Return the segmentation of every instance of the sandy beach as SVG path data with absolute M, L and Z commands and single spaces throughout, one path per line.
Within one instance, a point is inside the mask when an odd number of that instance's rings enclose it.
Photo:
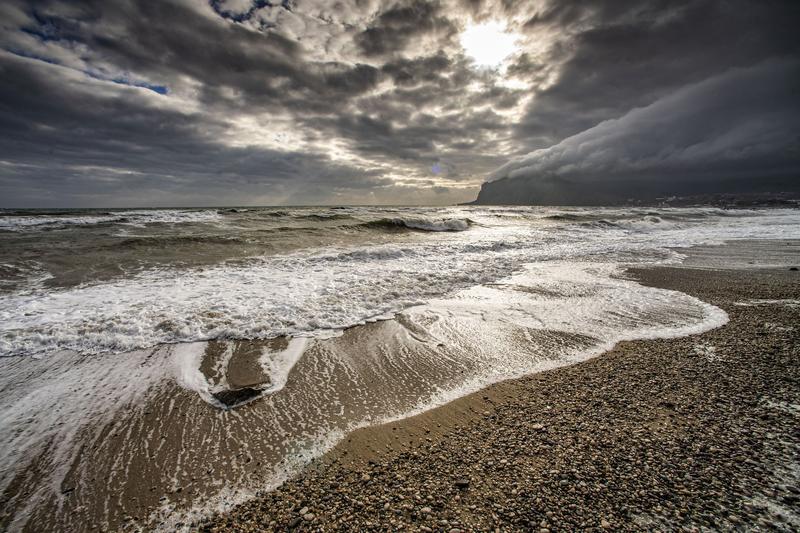
M 726 310 L 730 323 L 703 334 L 674 339 L 621 342 L 611 351 L 588 361 L 501 383 L 438 408 L 404 420 L 356 431 L 299 475 L 278 488 L 228 512 L 195 525 L 200 531 L 254 531 L 409 530 L 416 531 L 703 530 L 795 530 L 800 527 L 798 474 L 800 395 L 800 273 L 787 267 L 758 268 L 764 250 L 794 244 L 752 245 L 748 255 L 739 244 L 696 251 L 683 267 L 633 269 L 627 273 L 644 284 L 689 293 Z
M 5 484 L 0 501 L 0 529 L 11 531 L 130 531 L 395 530 L 480 531 L 501 530 L 733 528 L 743 525 L 791 530 L 798 526 L 797 506 L 798 322 L 800 307 L 799 240 L 750 240 L 657 252 L 671 264 L 652 267 L 652 259 L 627 268 L 596 259 L 530 263 L 517 273 L 411 307 L 390 318 L 362 323 L 329 337 L 165 343 L 148 349 L 100 355 L 55 352 L 45 357 L 4 358 Z

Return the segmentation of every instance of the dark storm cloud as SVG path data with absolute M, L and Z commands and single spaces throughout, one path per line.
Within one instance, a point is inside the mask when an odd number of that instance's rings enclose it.
M 447 17 L 442 15 L 442 5 L 437 1 L 413 0 L 407 3 L 399 3 L 380 13 L 372 24 L 362 32 L 355 36 L 355 42 L 367 56 L 394 54 L 405 49 L 410 42 L 422 34 L 437 32 L 450 36 L 457 32 L 457 28 Z
M 450 132 L 457 143 L 463 134 L 446 131 L 427 115 L 410 117 L 425 105 L 438 106 L 448 94 L 462 93 L 464 85 L 477 79 L 462 60 L 442 52 L 429 57 L 394 57 L 386 62 L 371 59 L 379 50 L 364 51 L 364 57 L 348 61 L 318 56 L 319 50 L 307 48 L 280 32 L 280 25 L 263 23 L 264 13 L 271 9 L 292 10 L 291 3 L 260 2 L 241 12 L 219 2 L 205 9 L 200 3 L 116 1 L 112 2 L 85 2 L 76 5 L 53 2 L 7 4 L 8 20 L 19 19 L 18 31 L 31 38 L 25 41 L 13 34 L 6 35 L 5 47 L 8 52 L 76 70 L 91 78 L 142 87 L 176 98 L 190 91 L 205 111 L 192 117 L 195 128 L 223 136 L 228 122 L 244 117 L 260 117 L 259 122 L 267 124 L 272 116 L 297 123 L 308 142 L 320 143 L 341 138 L 354 153 L 392 165 L 399 157 L 410 170 L 429 175 L 430 162 L 443 158 L 464 159 L 463 154 L 451 154 L 447 146 Z M 457 25 L 447 19 L 440 3 L 403 2 L 386 4 L 373 18 L 365 17 L 362 31 L 342 23 L 338 29 L 360 50 L 366 34 L 392 47 L 425 35 L 451 40 Z M 150 123 L 125 132 L 126 138 L 141 134 L 135 141 L 165 155 L 170 144 L 145 132 L 158 131 L 164 122 L 173 120 L 168 111 L 154 109 L 150 101 L 130 101 L 131 113 Z M 70 149 L 72 163 L 66 157 L 46 159 L 62 175 L 66 165 L 80 166 L 84 157 L 77 149 Z M 63 74 L 55 72 L 41 80 L 40 97 L 59 92 Z M 62 129 L 55 112 L 48 142 L 58 144 L 57 135 L 73 148 L 77 139 Z M 70 103 L 77 114 L 99 108 L 87 90 Z M 150 175 L 163 174 L 167 183 L 182 165 L 177 158 L 173 169 L 165 156 L 161 168 L 149 168 Z M 483 154 L 476 154 L 474 179 L 501 161 L 496 154 L 490 163 Z M 119 153 L 109 149 L 104 164 L 125 169 L 133 164 Z M 337 170 L 348 166 L 351 174 L 375 172 L 370 161 L 333 165 Z M 204 138 L 204 154 L 231 153 L 209 138 Z M 97 141 L 109 134 L 100 116 L 83 122 L 98 129 Z M 94 154 L 109 147 L 84 136 L 86 154 Z M 470 127 L 469 118 L 476 113 L 482 121 L 486 112 L 465 110 L 456 128 Z M 300 171 L 293 179 L 315 192 L 315 183 Z M 513 96 L 497 93 L 498 104 L 506 109 Z M 312 145 L 310 159 L 330 149 Z M 380 96 L 368 94 L 383 82 L 389 82 Z M 174 143 L 189 135 L 184 130 L 171 133 Z M 215 186 L 196 180 L 197 189 Z M 452 172 L 439 178 L 453 179 L 458 173 Z M 500 119 L 491 128 L 506 127 Z M 274 162 L 264 172 L 274 172 Z M 330 174 L 315 170 L 314 176 Z M 257 134 L 271 136 L 267 130 Z M 54 68 L 41 65 L 29 68 Z
M 184 198 L 186 203 L 265 201 L 276 202 L 467 201 L 485 176 L 508 160 L 539 148 L 555 147 L 584 131 L 612 162 L 616 152 L 633 162 L 653 148 L 639 143 L 601 145 L 590 133 L 601 122 L 616 119 L 623 125 L 634 108 L 652 106 L 689 87 L 731 72 L 799 56 L 797 28 L 800 8 L 796 2 L 623 0 L 516 2 L 508 0 L 254 0 L 164 0 L 86 0 L 82 2 L 51 0 L 0 4 L 0 194 L 9 205 L 50 198 L 50 203 L 148 203 L 148 198 Z M 504 69 L 477 69 L 459 46 L 459 32 L 472 22 L 496 19 L 523 35 L 519 50 Z M 667 125 L 680 134 L 691 131 L 690 119 L 677 106 L 667 111 L 690 122 Z M 740 121 L 759 116 L 757 106 L 745 105 L 730 115 Z M 717 121 L 688 99 L 679 104 Z M 722 135 L 721 130 L 697 128 L 706 136 Z M 583 149 L 561 160 L 572 166 Z M 609 172 L 621 172 L 621 166 L 608 165 Z
M 398 86 L 413 86 L 427 82 L 440 82 L 445 75 L 448 74 L 452 65 L 452 60 L 445 54 L 441 52 L 435 55 L 413 59 L 401 58 L 385 63 L 382 67 L 382 71 L 390 76 Z
M 626 1 L 554 1 L 548 7 L 531 18 L 525 26 L 530 33 L 553 27 L 567 36 L 562 44 L 553 47 L 551 61 L 564 63 L 555 83 L 537 94 L 525 117 L 518 124 L 518 136 L 528 139 L 529 147 L 544 147 L 592 126 L 603 120 L 617 117 L 633 108 L 648 104 L 687 84 L 697 82 L 735 67 L 748 66 L 771 57 L 796 56 L 800 51 L 797 29 L 800 18 L 800 3 L 792 1 L 757 2 L 748 0 Z M 516 65 L 517 72 L 528 72 L 534 78 L 542 66 L 531 62 L 524 56 Z
M 449 152 L 465 148 L 463 142 L 472 147 L 479 144 L 484 152 L 497 153 L 497 142 L 489 138 L 498 135 L 510 137 L 511 128 L 506 119 L 498 115 L 494 110 L 504 110 L 518 102 L 523 92 L 494 85 L 491 74 L 475 72 L 463 59 L 456 60 L 440 54 L 410 59 L 391 60 L 383 66 L 383 73 L 393 79 L 395 87 L 388 99 L 386 94 L 358 98 L 358 112 L 330 115 L 311 115 L 305 118 L 309 125 L 328 132 L 332 135 L 352 140 L 352 149 L 372 160 L 407 160 L 422 159 L 428 164 L 442 158 L 460 158 Z M 470 91 L 464 89 L 471 84 L 478 85 Z M 474 153 L 470 155 L 478 161 L 480 154 Z M 451 172 L 448 177 L 458 177 L 459 173 Z M 437 107 L 435 112 L 426 112 L 433 107 Z
M 239 11 L 229 8 L 224 0 L 210 0 L 209 4 L 216 13 L 224 18 L 237 22 L 241 22 L 249 20 L 260 10 L 266 7 L 279 7 L 291 11 L 292 3 L 290 0 L 284 0 L 272 2 L 265 0 L 254 0 L 244 11 Z
M 679 185 L 683 194 L 697 190 L 708 191 L 707 183 L 728 181 L 739 186 L 742 179 L 787 184 L 800 178 L 800 104 L 800 61 L 795 60 L 770 60 L 756 66 L 732 70 L 694 85 L 683 88 L 645 107 L 632 110 L 618 119 L 606 121 L 548 148 L 538 150 L 508 163 L 493 173 L 492 179 L 512 178 L 516 182 L 528 182 L 533 195 L 557 195 L 559 189 L 590 192 L 597 189 L 608 192 L 610 183 L 620 183 L 617 193 L 636 197 L 636 188 L 665 192 Z
M 88 48 L 96 58 L 123 71 L 146 73 L 151 78 L 173 82 L 181 76 L 199 81 L 208 101 L 221 99 L 220 89 L 235 88 L 237 100 L 279 107 L 298 94 L 305 105 L 332 98 L 350 98 L 374 86 L 377 80 L 377 69 L 363 64 L 349 65 L 336 62 L 309 62 L 304 60 L 303 53 L 298 43 L 276 32 L 268 31 L 260 32 L 193 9 L 187 4 L 168 2 L 146 2 L 119 0 L 114 2 L 102 1 L 83 1 L 78 11 L 68 12 L 69 16 L 59 15 L 50 1 L 40 9 L 32 8 L 35 22 L 44 21 L 58 36 L 58 40 Z
M 54 74 L 28 59 L 5 57 L 0 60 L 0 76 L 7 82 L 0 85 L 0 151 L 3 155 L 1 189 L 5 202 L 21 205 L 55 205 L 64 200 L 84 205 L 143 205 L 154 201 L 162 205 L 191 204 L 212 197 L 225 203 L 244 203 L 254 195 L 290 203 L 294 196 L 309 198 L 307 188 L 319 188 L 327 193 L 337 190 L 361 190 L 390 185 L 370 170 L 335 163 L 326 154 L 259 149 L 250 147 L 236 148 L 223 146 L 214 140 L 224 134 L 226 123 L 201 116 L 155 108 L 134 88 L 120 95 L 85 92 L 83 87 L 49 78 Z M 51 90 L 55 81 L 59 83 L 60 91 Z M 144 192 L 159 195 L 150 199 Z

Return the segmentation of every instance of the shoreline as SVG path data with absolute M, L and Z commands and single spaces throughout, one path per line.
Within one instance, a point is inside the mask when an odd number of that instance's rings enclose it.
M 529 441 L 540 456 L 563 439 L 576 439 L 576 434 L 547 422 L 554 409 L 571 400 L 564 391 L 586 396 L 586 383 L 618 378 L 597 361 L 632 347 L 650 355 L 684 339 L 711 335 L 728 316 L 714 305 L 749 315 L 795 312 L 797 306 L 781 307 L 782 297 L 798 301 L 797 274 L 788 268 L 798 256 L 799 240 L 739 241 L 732 245 L 679 250 L 691 267 L 645 267 L 606 274 L 605 266 L 565 271 L 566 276 L 548 278 L 559 266 L 527 272 L 500 285 L 477 289 L 513 301 L 519 294 L 549 294 L 550 289 L 590 295 L 592 303 L 602 291 L 618 291 L 602 305 L 567 307 L 554 316 L 593 325 L 581 331 L 562 326 L 539 307 L 536 336 L 502 324 L 495 309 L 489 330 L 480 320 L 456 325 L 451 348 L 416 326 L 425 315 L 372 323 L 348 330 L 341 336 L 302 348 L 310 353 L 296 360 L 290 341 L 239 341 L 168 345 L 119 357 L 129 378 L 121 391 L 102 358 L 70 358 L 17 362 L 31 375 L 56 376 L 64 389 L 86 390 L 82 401 L 54 403 L 50 418 L 31 419 L 33 429 L 59 434 L 13 480 L 0 502 L 0 530 L 33 531 L 247 530 L 324 529 L 367 529 L 538 529 L 527 518 L 536 501 L 506 517 L 491 510 L 488 522 L 481 502 L 488 496 L 503 508 L 505 499 L 531 492 L 531 476 L 547 471 L 544 458 L 526 466 L 513 486 L 501 488 Z M 461 382 L 476 351 L 495 362 L 482 370 L 506 378 L 447 399 L 429 385 Z M 275 387 L 275 392 L 227 411 L 211 405 L 207 394 L 251 384 Z M 347 425 L 362 414 L 367 425 L 372 412 L 413 405 L 424 393 L 444 403 L 373 426 Z M 683 315 L 683 326 L 662 331 L 670 340 L 620 342 L 610 352 L 614 339 L 647 338 L 636 325 L 674 323 Z M 622 320 L 630 336 L 608 337 L 589 354 L 581 352 L 581 342 L 597 343 L 610 324 Z M 82 424 L 80 433 L 59 432 L 62 409 Z M 704 341 L 685 349 L 696 356 L 717 357 Z M 423 487 L 396 481 L 428 476 L 439 473 Z M 496 439 L 498 429 L 519 442 L 515 449 Z M 640 369 L 621 383 L 629 387 L 652 369 Z M 768 334 L 796 338 L 794 330 L 775 326 Z M 486 299 L 469 302 L 487 322 Z M 491 337 L 461 337 L 470 328 L 482 328 Z M 578 357 L 557 362 L 565 343 Z M 736 295 L 759 302 L 737 307 L 731 299 Z M 586 414 L 596 409 L 594 398 L 584 398 Z M 705 327 L 690 325 L 699 312 L 705 316 Z M 430 316 L 447 316 L 447 301 Z M 578 432 L 579 439 L 595 439 L 595 432 Z M 514 361 L 504 357 L 504 347 L 513 347 Z M 369 501 L 381 490 L 380 509 Z M 175 377 L 164 373 L 164 364 L 174 366 Z M 657 302 L 673 306 L 667 316 Z M 325 420 L 336 430 L 322 432 Z M 325 502 L 323 513 L 312 501 Z M 458 467 L 447 460 L 461 457 Z M 596 420 L 584 421 L 590 430 Z M 521 411 L 527 418 L 513 419 Z
M 396 529 L 451 531 L 586 528 L 642 529 L 685 527 L 733 528 L 746 524 L 791 529 L 800 523 L 791 510 L 798 502 L 797 481 L 772 482 L 793 474 L 770 475 L 769 470 L 799 448 L 800 442 L 786 430 L 797 420 L 798 334 L 789 324 L 800 322 L 798 308 L 778 304 L 742 306 L 735 303 L 747 300 L 798 300 L 798 273 L 782 268 L 712 270 L 696 266 L 634 268 L 627 271 L 644 285 L 682 291 L 725 309 L 732 320 L 728 325 L 697 335 L 664 340 L 624 341 L 600 356 L 579 363 L 502 382 L 412 417 L 355 431 L 279 488 L 197 524 L 202 531 Z M 751 396 L 765 389 L 767 383 L 738 376 L 729 383 L 725 370 L 747 366 L 739 352 L 753 342 L 778 351 L 749 353 L 755 366 L 767 364 L 777 353 L 782 359 L 768 373 L 790 383 L 766 403 Z M 729 418 L 737 404 L 720 399 L 726 394 L 747 397 L 739 421 Z M 731 437 L 743 432 L 771 438 L 743 440 L 737 445 Z M 776 441 L 784 443 L 781 450 L 766 449 Z M 701 428 L 710 423 L 716 432 L 708 435 Z M 652 507 L 651 513 L 642 511 L 642 498 Z M 649 384 L 659 385 L 647 394 L 642 388 Z M 719 249 L 729 254 L 731 245 Z M 697 466 L 705 468 L 695 477 Z

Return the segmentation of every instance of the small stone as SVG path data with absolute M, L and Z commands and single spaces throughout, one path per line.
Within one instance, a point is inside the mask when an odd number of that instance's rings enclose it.
M 465 479 L 460 479 L 455 482 L 455 486 L 458 488 L 463 490 L 468 488 L 470 484 L 469 480 Z
M 311 521 L 314 519 L 315 515 L 312 513 L 307 513 L 303 515 L 303 519 L 307 521 Z
M 367 482 L 371 480 L 371 478 L 368 473 L 363 473 L 361 477 L 362 481 L 363 481 Z
M 610 523 L 606 519 L 602 519 L 600 523 L 600 527 L 604 529 L 609 529 L 612 527 Z
M 308 513 L 310 509 L 306 506 L 301 509 L 300 509 L 299 513 L 301 516 L 306 514 Z
M 230 409 L 248 401 L 249 400 L 261 395 L 261 391 L 258 389 L 250 387 L 244 387 L 240 389 L 220 391 L 212 394 L 212 396 L 220 402 L 226 409 Z

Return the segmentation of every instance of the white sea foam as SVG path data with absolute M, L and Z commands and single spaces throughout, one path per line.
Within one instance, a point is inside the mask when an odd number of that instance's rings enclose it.
M 470 225 L 469 219 L 453 218 L 435 218 L 413 217 L 405 217 L 401 218 L 395 218 L 389 219 L 393 224 L 419 230 L 439 232 L 458 231 L 465 231 L 469 229 Z
M 285 385 L 288 379 L 289 373 L 304 353 L 311 339 L 301 337 L 290 339 L 288 345 L 284 350 L 276 351 L 265 349 L 259 361 L 265 373 L 269 378 L 270 384 L 264 393 L 274 393 L 280 391 Z
M 460 353 L 479 358 L 478 371 L 468 376 L 456 386 L 440 388 L 415 406 L 399 414 L 369 421 L 369 423 L 384 423 L 414 415 L 480 390 L 493 383 L 580 362 L 606 352 L 622 341 L 673 338 L 702 333 L 726 324 L 730 320 L 724 310 L 681 292 L 644 286 L 623 278 L 620 266 L 612 263 L 576 263 L 552 262 L 538 265 L 529 265 L 521 272 L 490 286 L 477 286 L 461 291 L 449 298 L 434 299 L 426 304 L 403 311 L 405 319 L 423 327 L 428 343 L 439 346 L 459 346 Z M 574 335 L 576 340 L 542 344 L 535 332 Z M 520 347 L 518 336 L 511 333 L 519 328 L 527 329 L 530 333 Z
M 193 342 L 191 343 L 182 343 L 172 346 L 172 361 L 174 366 L 175 374 L 174 372 L 175 381 L 182 387 L 195 392 L 207 402 L 218 407 L 220 405 L 213 397 L 211 393 L 211 387 L 205 375 L 201 372 L 200 368 L 207 344 L 203 342 Z
M 201 370 L 201 365 L 208 346 L 207 342 L 191 342 L 171 345 L 174 379 L 179 386 L 196 393 L 205 401 L 215 407 L 221 408 L 225 407 L 212 395 L 229 387 L 225 377 L 225 370 L 233 354 L 233 343 L 228 343 L 222 356 L 217 362 L 215 373 L 222 376 L 219 382 L 213 387 Z M 285 385 L 292 369 L 302 356 L 311 341 L 308 337 L 290 338 L 286 348 L 282 350 L 273 350 L 266 347 L 259 358 L 259 363 L 268 379 L 269 385 L 261 392 L 268 394 L 280 391 Z
M 796 307 L 800 307 L 800 300 L 794 299 L 752 299 L 739 302 L 735 302 L 735 305 L 748 307 L 751 306 L 777 306 Z
M 105 425 L 112 422 L 115 414 L 124 408 L 136 409 L 149 388 L 166 377 L 160 353 L 156 351 L 117 354 L 101 357 L 88 357 L 66 352 L 50 354 L 46 359 L 14 358 L 1 360 L 0 389 L 4 392 L 0 408 L 0 491 L 5 490 L 18 472 L 40 453 L 47 451 L 36 472 L 41 483 L 15 505 L 15 516 L 9 530 L 19 530 L 30 512 L 54 496 L 60 499 L 63 489 L 62 484 L 81 449 L 81 444 L 94 442 Z

